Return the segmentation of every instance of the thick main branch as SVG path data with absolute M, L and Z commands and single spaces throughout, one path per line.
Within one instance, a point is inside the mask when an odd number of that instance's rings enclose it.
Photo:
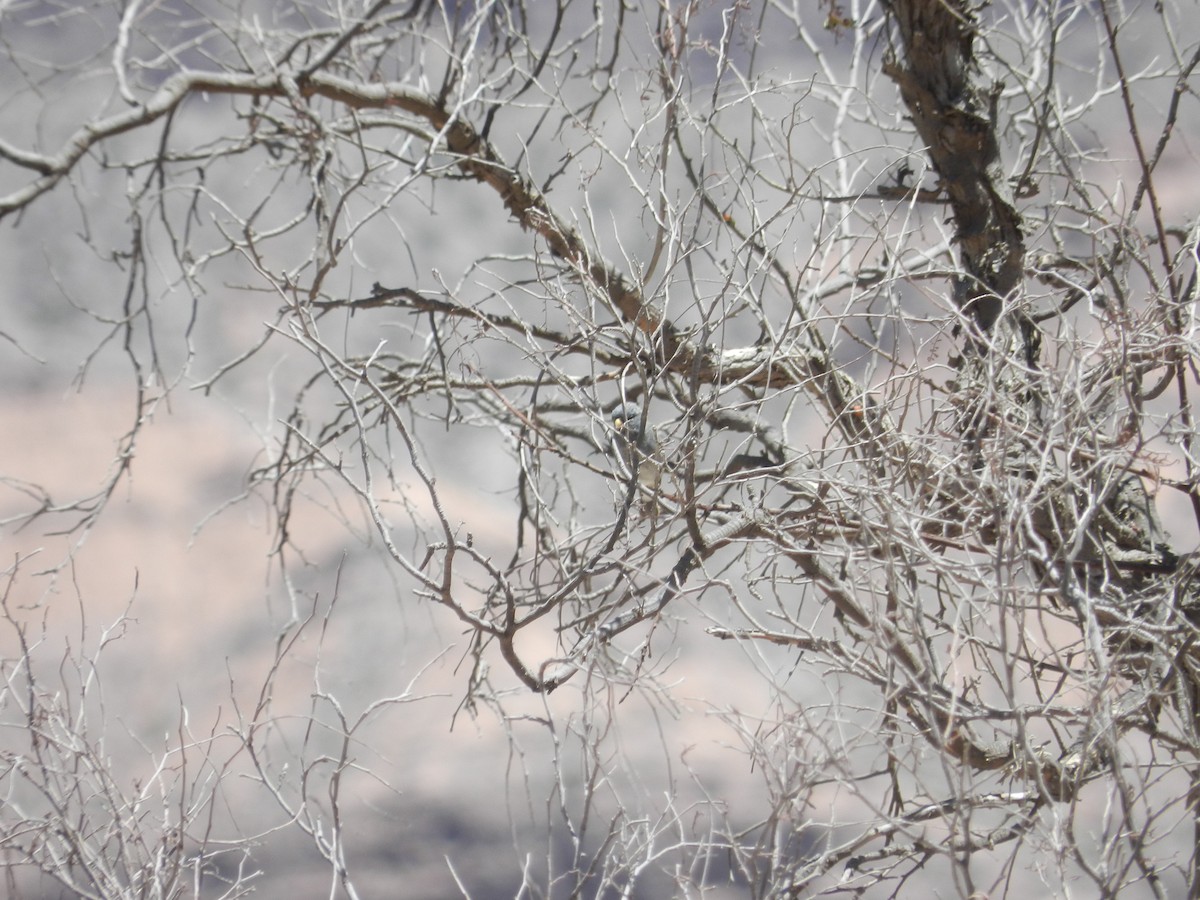
M 975 65 L 973 46 L 976 25 L 968 4 L 962 0 L 889 0 L 888 5 L 903 45 L 903 57 L 886 59 L 883 70 L 895 81 L 950 202 L 964 265 L 970 279 L 957 299 L 983 333 L 990 332 L 1003 308 L 1003 301 L 1021 284 L 1025 251 L 1019 220 L 1001 163 L 995 124 L 996 92 L 984 97 L 969 77 Z

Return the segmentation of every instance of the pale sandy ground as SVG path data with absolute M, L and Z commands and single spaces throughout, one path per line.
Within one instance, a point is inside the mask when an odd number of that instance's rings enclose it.
M 127 615 L 121 639 L 106 645 L 101 660 L 104 708 L 92 722 L 107 721 L 106 749 L 124 788 L 145 783 L 165 748 L 174 748 L 181 724 L 196 738 L 217 733 L 209 758 L 245 760 L 226 728 L 235 721 L 234 700 L 247 715 L 257 698 L 289 609 L 270 559 L 269 521 L 262 501 L 251 499 L 213 515 L 223 500 L 239 495 L 258 444 L 252 429 L 228 408 L 186 392 L 159 413 L 138 442 L 134 477 L 119 488 L 101 519 L 56 578 L 38 571 L 63 560 L 76 538 L 48 536 L 39 522 L 4 541 L 8 559 L 27 554 L 9 596 L 10 608 L 37 633 L 45 622 L 44 646 L 37 655 L 47 684 L 56 684 L 56 663 L 70 650 L 95 647 L 103 630 Z M 316 679 L 354 717 L 371 701 L 410 692 L 419 699 L 387 708 L 362 732 L 353 756 L 378 778 L 348 778 L 344 813 L 350 857 L 367 896 L 443 897 L 452 893 L 451 864 L 476 897 L 513 896 L 520 872 L 509 831 L 510 802 L 518 829 L 529 824 L 529 794 L 535 817 L 543 818 L 555 767 L 546 728 L 532 720 L 550 717 L 558 730 L 581 726 L 585 705 L 573 685 L 545 700 L 523 692 L 499 662 L 494 679 L 510 715 L 532 719 L 510 723 L 513 741 L 493 711 L 455 717 L 466 683 L 461 628 L 443 611 L 396 590 L 379 558 L 363 551 L 328 517 L 314 512 L 296 526 L 312 564 L 302 589 L 325 610 L 342 566 L 339 600 L 322 637 L 314 624 L 291 654 L 274 688 L 278 715 L 306 714 Z M 730 803 L 732 815 L 750 817 L 762 793 L 734 734 L 711 710 L 766 711 L 770 696 L 746 696 L 721 660 L 737 665 L 738 649 L 706 639 L 704 652 L 658 663 L 674 686 L 675 714 L 636 695 L 612 699 L 624 762 L 614 760 L 611 777 L 658 803 L 671 778 L 691 797 L 682 758 Z M 40 393 L 8 398 L 0 413 L 11 439 L 0 445 L 0 469 L 10 478 L 51 486 L 55 499 L 85 495 L 99 483 L 130 412 L 121 392 L 90 388 L 84 395 Z M 305 895 L 329 877 L 304 835 L 287 828 L 264 837 L 255 858 L 264 868 L 255 896 Z M 237 824 L 222 819 L 218 837 L 278 826 L 286 819 L 261 789 L 233 779 L 224 792 Z M 480 529 L 488 519 L 478 500 L 450 492 Z M 1 509 L 5 517 L 30 506 L 24 496 L 10 490 Z M 5 652 L 13 647 L 11 630 L 0 630 Z M 502 499 L 497 499 L 494 522 L 505 521 Z M 569 740 L 565 770 L 577 768 Z

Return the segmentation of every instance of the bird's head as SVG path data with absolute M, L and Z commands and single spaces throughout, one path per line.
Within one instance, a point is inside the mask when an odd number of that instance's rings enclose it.
M 636 437 L 641 430 L 641 408 L 628 402 L 619 406 L 612 412 L 612 422 L 615 430 L 624 434 Z

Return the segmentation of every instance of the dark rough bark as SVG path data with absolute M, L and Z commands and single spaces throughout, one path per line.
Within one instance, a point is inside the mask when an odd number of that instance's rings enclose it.
M 1002 169 L 994 119 L 998 88 L 985 97 L 973 83 L 975 21 L 967 3 L 932 0 L 894 0 L 888 4 L 903 46 L 901 58 L 894 56 L 885 61 L 884 70 L 896 83 L 940 180 L 940 186 L 950 202 L 967 280 L 960 288 L 960 305 L 974 320 L 981 333 L 991 332 L 1008 299 L 1021 285 L 1025 250 L 1017 211 Z
M 897 85 L 949 203 L 965 277 L 955 286 L 955 303 L 974 328 L 961 367 L 961 386 L 971 398 L 959 423 L 975 469 L 986 467 L 984 444 L 1004 425 L 1012 439 L 991 466 L 1010 483 L 1040 484 L 1031 528 L 1049 552 L 1040 564 L 1042 583 L 1078 614 L 1084 630 L 1099 626 L 1118 670 L 1138 684 L 1136 695 L 1156 698 L 1146 705 L 1154 707 L 1164 694 L 1172 696 L 1184 718 L 1200 728 L 1195 712 L 1199 695 L 1193 635 L 1198 617 L 1194 590 L 1186 580 L 1177 587 L 1178 559 L 1169 546 L 1134 452 L 1101 465 L 1070 450 L 1058 455 L 1047 445 L 1037 391 L 1039 340 L 1035 325 L 1020 307 L 1025 251 L 1021 222 L 1001 162 L 996 123 L 999 85 L 985 93 L 973 82 L 976 23 L 973 8 L 961 0 L 885 0 L 900 46 L 885 60 L 884 69 Z M 1105 765 L 1102 754 L 1081 745 L 1041 772 L 1024 772 L 1042 785 L 1048 798 L 1062 800 Z M 1034 479 L 1037 464 L 1060 459 L 1058 477 Z M 1200 779 L 1193 777 L 1193 807 L 1200 802 Z M 1191 897 L 1200 897 L 1200 879 L 1193 872 Z M 979 490 L 986 496 L 989 480 L 980 473 Z M 979 536 L 989 543 L 997 537 L 986 530 Z M 1004 489 L 996 492 L 997 509 L 1003 504 Z M 1153 711 L 1146 712 L 1153 732 Z
M 992 349 L 985 362 L 970 352 L 963 368 L 963 386 L 978 399 L 968 406 L 960 425 L 976 466 L 983 465 L 981 445 L 1001 421 L 1020 421 L 1023 449 L 1010 449 L 1004 467 L 1015 477 L 1025 476 L 1028 451 L 1040 452 L 1043 432 L 1036 379 L 1040 341 L 1035 325 L 1020 308 L 1025 253 L 1020 213 L 1016 210 L 1001 160 L 996 121 L 999 86 L 985 94 L 974 81 L 976 20 L 970 5 L 959 0 L 892 0 L 887 4 L 901 47 L 883 63 L 885 72 L 895 81 L 949 201 L 965 277 L 956 286 L 954 299 L 976 328 L 968 350 Z M 1049 561 L 1048 570 L 1061 565 L 1082 567 L 1082 582 L 1090 588 L 1101 583 L 1126 595 L 1144 595 L 1147 574 L 1173 570 L 1177 560 L 1164 542 L 1153 503 L 1139 477 L 1116 470 L 1077 484 L 1069 464 L 1060 481 L 1043 492 L 1038 532 L 1063 555 L 1064 541 L 1079 526 L 1089 531 L 1081 550 Z M 1096 493 L 1103 508 L 1090 524 L 1080 522 L 1080 513 Z

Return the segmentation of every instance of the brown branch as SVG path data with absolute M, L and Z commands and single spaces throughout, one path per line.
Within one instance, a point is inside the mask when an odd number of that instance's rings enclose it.
M 325 99 L 356 109 L 390 109 L 422 118 L 438 130 L 440 142 L 456 157 L 461 171 L 493 189 L 520 226 L 541 236 L 553 255 L 566 261 L 587 283 L 602 291 L 622 317 L 658 343 L 660 363 L 670 370 L 711 383 L 737 383 L 761 389 L 779 389 L 804 383 L 816 388 L 836 416 L 861 393 L 847 376 L 834 372 L 826 354 L 817 346 L 803 346 L 782 351 L 770 345 L 724 350 L 710 346 L 698 347 L 616 269 L 593 252 L 576 230 L 568 225 L 550 206 L 543 194 L 502 161 L 492 146 L 469 123 L 430 96 L 400 83 L 362 83 L 318 72 L 298 80 L 287 75 L 184 73 L 174 76 L 144 105 L 82 126 L 56 155 L 30 154 L 0 142 L 0 154 L 45 174 L 26 186 L 0 198 L 0 218 L 29 204 L 67 176 L 91 148 L 110 138 L 152 123 L 176 109 L 190 96 L 205 93 L 277 98 Z
M 903 62 L 894 56 L 884 61 L 883 71 L 895 81 L 940 179 L 940 187 L 950 204 L 966 271 L 975 283 L 966 285 L 960 303 L 983 333 L 989 333 L 1003 309 L 1004 300 L 1022 283 L 1025 250 L 1019 213 L 1015 210 L 1000 158 L 995 125 L 995 104 L 998 98 L 998 87 L 985 99 L 968 78 L 974 62 L 975 21 L 969 5 L 963 0 L 889 0 L 885 4 L 896 23 L 903 46 Z

